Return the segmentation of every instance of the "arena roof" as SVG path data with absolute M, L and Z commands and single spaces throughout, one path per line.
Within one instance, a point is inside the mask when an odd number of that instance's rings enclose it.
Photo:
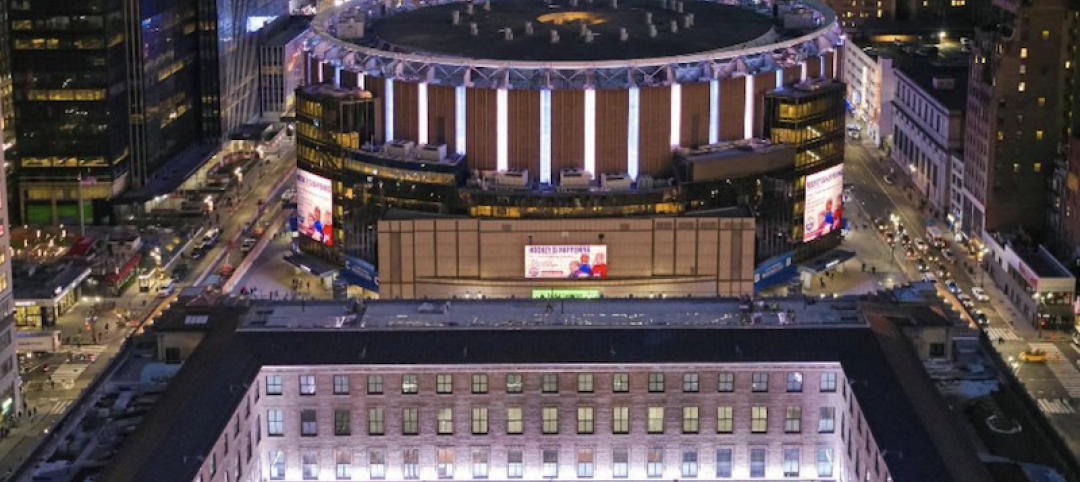
M 661 7 L 657 0 L 625 0 L 613 9 L 608 1 L 582 2 L 577 8 L 538 0 L 506 0 L 493 2 L 489 10 L 476 6 L 473 16 L 465 14 L 465 7 L 459 3 L 445 4 L 406 12 L 381 19 L 374 24 L 374 37 L 396 50 L 433 53 L 473 58 L 519 60 L 601 60 L 661 57 L 703 52 L 755 40 L 771 32 L 772 22 L 769 17 L 748 9 L 708 2 L 686 1 L 682 14 Z M 650 13 L 657 37 L 650 39 L 645 17 Z M 582 23 L 596 36 L 587 44 L 581 34 Z M 685 29 L 683 22 L 684 15 L 693 13 L 694 25 Z M 461 22 L 454 26 L 450 17 L 455 10 L 461 15 Z M 478 36 L 470 35 L 470 23 L 477 23 Z M 559 43 L 552 43 L 550 31 L 558 31 Z M 533 35 L 525 33 L 525 23 L 532 23 Z M 627 41 L 620 40 L 620 29 L 627 29 Z M 511 28 L 513 38 L 507 41 L 504 31 Z M 677 29 L 671 32 L 671 21 L 676 21 Z

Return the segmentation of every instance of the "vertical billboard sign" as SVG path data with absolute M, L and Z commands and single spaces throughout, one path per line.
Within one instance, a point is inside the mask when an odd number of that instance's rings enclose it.
M 298 229 L 301 235 L 314 239 L 328 246 L 332 246 L 332 189 L 330 180 L 298 168 L 297 173 L 297 189 Z
M 804 227 L 803 242 L 809 242 L 840 228 L 842 215 L 843 173 L 843 165 L 838 165 L 819 172 L 806 176 L 805 189 L 804 218 Z

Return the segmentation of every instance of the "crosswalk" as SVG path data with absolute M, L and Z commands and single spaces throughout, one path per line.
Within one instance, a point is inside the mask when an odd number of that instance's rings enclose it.
M 1073 414 L 1077 413 L 1068 399 L 1037 399 L 1037 403 L 1040 409 L 1047 414 Z
M 1045 351 L 1048 356 L 1047 365 L 1071 398 L 1080 398 L 1080 371 L 1060 350 L 1055 343 L 1046 342 L 1031 343 L 1031 346 Z
M 988 338 L 993 342 L 995 342 L 1000 339 L 1003 339 L 1007 341 L 1018 341 L 1023 339 L 1015 333 L 1011 328 L 1003 327 L 991 327 L 986 329 Z

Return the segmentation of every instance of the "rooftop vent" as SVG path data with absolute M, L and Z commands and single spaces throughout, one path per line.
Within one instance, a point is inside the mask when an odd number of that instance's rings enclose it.
M 935 90 L 951 90 L 955 88 L 955 79 L 950 77 L 939 77 L 935 76 L 932 80 L 932 85 Z

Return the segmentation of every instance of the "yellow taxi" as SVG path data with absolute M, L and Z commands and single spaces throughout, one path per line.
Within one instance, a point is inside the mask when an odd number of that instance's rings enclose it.
M 1019 360 L 1029 363 L 1043 363 L 1047 361 L 1047 354 L 1045 350 L 1031 347 L 1019 354 Z

